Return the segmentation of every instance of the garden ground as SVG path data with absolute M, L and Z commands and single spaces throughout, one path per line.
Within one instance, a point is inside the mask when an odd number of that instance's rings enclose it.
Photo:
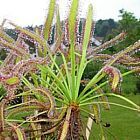
M 140 140 L 140 113 L 135 112 L 130 110 L 119 107 L 114 106 L 112 105 L 110 111 L 103 111 L 102 114 L 102 125 L 105 125 L 110 124 L 110 127 L 104 127 L 105 136 L 106 134 L 107 136 L 107 140 Z M 99 131 L 99 127 L 98 125 L 94 123 L 93 125 L 92 132 L 90 138 L 91 140 L 95 139 L 96 140 L 100 140 L 99 136 L 100 132 Z M 140 95 L 128 95 L 126 96 L 137 104 L 140 105 Z M 127 103 L 123 103 L 125 102 L 119 99 L 110 97 L 109 100 L 110 102 L 114 102 L 121 103 L 127 105 Z

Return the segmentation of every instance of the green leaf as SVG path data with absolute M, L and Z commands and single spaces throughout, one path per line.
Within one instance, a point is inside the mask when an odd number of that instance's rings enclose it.
M 38 82 L 38 77 L 35 73 L 31 73 L 31 76 L 33 80 L 35 87 L 38 87 L 39 83 Z
M 41 140 L 41 136 L 38 136 L 39 133 L 40 135 L 41 131 L 35 131 L 37 130 L 41 127 L 39 123 L 37 124 L 36 125 L 33 121 L 32 123 L 32 119 L 30 119 L 31 123 L 30 123 L 33 130 L 33 133 L 35 137 L 35 140 Z
M 89 5 L 89 7 L 86 21 L 85 30 L 83 42 L 83 45 L 82 50 L 83 48 L 82 52 L 82 56 L 79 69 L 78 73 L 76 89 L 76 95 L 77 93 L 76 98 L 78 95 L 80 84 L 81 79 L 85 68 L 87 64 L 85 63 L 87 63 L 86 60 L 86 54 L 88 45 L 90 38 L 92 23 L 93 9 L 92 5 Z
M 9 43 L 14 43 L 16 41 L 14 39 L 9 36 L 4 32 L 1 30 L 0 31 L 0 38 L 2 38 Z
M 64 65 L 63 63 L 64 67 L 65 70 L 68 83 L 68 87 L 70 91 L 72 89 L 71 80 L 71 76 L 70 78 L 71 73 L 69 72 L 67 64 L 66 59 L 64 55 L 64 54 L 61 53 L 61 54 L 63 61 Z M 72 97 L 72 92 L 70 92 L 70 97 Z
M 75 89 L 76 85 L 75 70 L 75 65 L 76 67 L 75 60 L 75 43 L 76 31 L 75 33 L 76 25 L 76 19 L 78 8 L 78 6 L 79 0 L 73 0 L 71 6 L 69 17 L 68 22 L 69 31 L 70 45 L 70 50 L 71 66 L 71 70 L 72 82 L 72 86 L 71 91 L 72 89 L 71 93 L 72 91 L 72 99 L 76 98 L 75 97 Z
M 18 138 L 18 140 L 25 140 L 25 138 L 23 134 L 23 133 L 20 128 L 8 122 L 6 123 L 11 126 L 16 133 Z
M 57 77 L 64 82 L 64 84 L 67 90 L 69 90 L 68 87 L 65 77 L 65 71 L 63 71 L 63 66 L 62 68 L 55 62 L 56 60 L 56 56 L 52 56 L 50 52 L 49 54 L 51 61 L 52 59 L 52 64 L 51 68 L 52 72 L 53 70 L 54 65 L 58 71 L 57 73 Z
M 28 53 L 23 49 L 16 46 L 15 44 L 4 41 L 5 40 L 0 40 L 0 44 L 9 49 L 10 49 L 19 54 L 23 54 L 21 55 L 25 54 L 23 55 L 28 56 Z
M 4 114 L 5 116 L 4 112 L 5 102 L 3 99 L 0 103 L 0 130 L 4 130 L 5 121 L 4 120 Z
M 40 70 L 44 71 L 44 73 L 46 73 L 51 79 L 51 77 L 55 80 L 53 82 L 57 83 L 55 85 L 59 87 L 62 91 L 62 94 L 66 96 L 69 101 L 70 99 L 70 97 L 69 92 L 62 82 L 58 77 L 53 71 L 52 69 L 48 67 L 49 66 L 44 67 L 40 65 L 41 66 L 37 66 L 41 69 Z
M 107 96 L 102 96 L 98 98 L 103 102 L 106 102 L 104 103 L 103 104 L 104 109 L 109 110 L 110 108 L 109 102 Z M 98 88 L 98 90 L 96 92 L 99 94 L 105 94 L 101 88 Z M 99 86 L 95 86 L 95 88 L 97 87 Z
M 101 119 L 100 118 L 100 109 L 99 104 L 93 104 L 93 113 L 95 116 L 96 123 L 100 123 Z
M 41 84 L 42 86 L 46 86 L 46 83 L 43 81 L 46 81 L 47 79 L 47 82 L 49 77 L 47 77 L 46 72 L 45 73 L 42 69 L 41 71 L 41 79 L 44 79 L 42 80 L 41 80 Z
M 88 95 L 90 95 L 91 93 L 93 93 L 94 89 L 93 89 L 93 91 L 92 90 L 86 93 L 87 90 L 93 87 L 95 84 L 97 84 L 97 82 L 99 82 L 105 76 L 105 73 L 102 73 L 102 69 L 89 82 L 84 89 L 80 94 L 79 98 L 77 99 L 79 100 L 82 101 L 83 99 L 86 98 Z M 85 93 L 86 93 L 86 94 Z
M 46 21 L 45 22 L 43 32 L 44 39 L 47 40 L 49 39 L 49 36 L 51 31 L 51 27 L 53 19 L 55 8 L 55 2 L 57 1 L 53 0 L 50 0 L 49 9 Z
M 111 66 L 105 66 L 103 70 L 103 72 L 104 72 L 109 75 L 109 77 L 111 80 L 111 87 L 113 91 L 115 91 L 122 78 L 120 71 L 116 68 Z
M 78 8 L 78 6 L 79 0 L 73 0 L 71 6 L 69 17 L 69 28 L 70 40 L 70 44 L 73 44 L 75 41 L 76 31 L 75 33 L 76 23 L 76 19 Z
M 59 6 L 57 4 L 56 11 L 56 37 L 59 38 L 61 37 L 62 33 L 61 24 L 60 19 Z
M 19 140 L 24 140 L 24 137 L 21 130 L 17 127 L 16 126 L 15 131 L 17 134 Z
M 72 110 L 70 106 L 67 110 L 67 112 L 65 120 L 62 127 L 62 132 L 61 133 L 60 140 L 65 140 L 66 138 L 69 127 L 70 123 L 71 111 Z
M 9 85 L 14 85 L 19 83 L 20 82 L 18 77 L 12 77 L 8 79 L 4 82 Z
M 104 96 L 113 96 L 121 99 L 135 107 L 137 111 L 140 111 L 140 106 L 139 106 L 132 101 L 128 99 L 127 98 L 120 95 L 119 95 L 112 93 L 105 93 L 107 94 L 103 94 L 95 95 L 84 100 L 82 100 L 80 104 L 82 105 L 83 103 L 86 104 L 92 104 L 88 102 L 90 102 L 90 101 L 99 97 Z M 106 102 L 101 102 L 104 103 Z M 92 103 L 94 103 L 93 101 Z
M 11 22 L 9 23 L 14 26 L 16 30 L 17 29 L 18 30 L 22 33 L 27 35 L 28 36 L 32 38 L 39 43 L 39 45 L 43 47 L 43 52 L 45 56 L 47 53 L 47 49 L 49 48 L 46 42 L 46 40 L 34 32 L 29 31 L 26 29 L 24 29 L 19 26 L 18 26 L 15 24 Z
M 12 118 L 17 116 L 18 114 L 22 114 L 23 115 L 28 112 L 31 111 L 42 109 L 43 109 L 43 106 L 38 105 L 34 104 L 36 105 L 29 105 L 23 106 L 16 108 L 13 109 L 8 112 L 7 118 L 11 118 L 12 116 Z
M 132 45 L 131 45 L 128 47 L 121 51 L 116 54 L 115 53 L 114 59 L 110 59 L 110 61 L 108 61 L 107 65 L 111 65 L 121 58 L 123 56 L 126 54 L 130 54 L 128 53 L 136 51 L 140 49 L 140 41 L 139 41 L 137 42 L 136 42 Z
M 27 77 L 26 79 L 23 75 L 22 78 L 22 80 L 25 85 L 29 88 L 31 89 L 35 87 L 27 80 Z

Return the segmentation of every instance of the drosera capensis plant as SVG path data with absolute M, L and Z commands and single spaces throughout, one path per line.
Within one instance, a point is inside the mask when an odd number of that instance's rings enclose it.
M 140 112 L 140 106 L 139 106 L 130 100 L 118 94 L 117 93 L 123 77 L 135 72 L 140 72 L 139 58 L 133 57 L 133 54 L 140 49 L 140 41 L 113 55 L 103 54 L 101 52 L 124 38 L 128 34 L 124 33 L 121 33 L 113 39 L 105 43 L 98 47 L 91 47 L 90 42 L 92 36 L 93 22 L 93 9 L 92 5 L 89 5 L 85 24 L 83 27 L 81 41 L 77 40 L 78 35 L 77 31 L 79 19 L 77 15 L 79 0 L 73 0 L 70 9 L 69 15 L 64 25 L 66 30 L 62 30 L 62 27 L 59 12 L 59 6 L 57 5 L 55 0 L 50 0 L 50 5 L 48 15 L 45 23 L 42 29 L 37 28 L 32 31 L 22 28 L 8 20 L 4 20 L 0 27 L 0 47 L 7 49 L 7 56 L 0 66 L 0 83 L 6 88 L 6 95 L 4 94 L 0 99 L 0 139 L 10 138 L 22 140 L 27 139 L 32 139 L 39 140 L 44 139 L 77 140 L 82 139 L 89 140 L 90 131 L 93 121 L 100 125 L 101 131 L 100 138 L 103 140 L 107 139 L 103 132 L 100 111 L 101 106 L 108 111 L 110 109 L 110 105 L 114 105 L 135 111 Z M 83 79 L 83 76 L 85 69 L 90 62 L 98 60 L 102 62 L 102 68 L 90 79 Z M 4 25 L 7 23 L 12 25 L 18 33 L 18 38 L 15 40 L 6 34 L 4 30 Z M 55 35 L 55 42 L 50 46 L 47 42 L 50 36 L 54 14 L 56 14 Z M 129 106 L 108 101 L 108 96 L 119 98 L 130 104 Z M 26 39 L 34 43 L 34 46 L 36 50 L 36 56 L 34 59 L 29 52 L 29 44 L 26 43 Z M 116 64 L 125 66 L 130 70 L 125 73 L 121 74 L 120 70 L 116 67 Z M 112 91 L 111 93 L 104 93 L 102 87 L 109 84 Z M 11 103 L 18 98 L 22 99 L 21 102 L 14 104 Z M 61 59 L 61 62 L 58 63 L 57 59 Z M 102 83 L 102 79 L 107 80 Z M 84 116 L 86 117 L 87 124 L 85 121 Z M 83 86 L 82 91 L 79 87 Z

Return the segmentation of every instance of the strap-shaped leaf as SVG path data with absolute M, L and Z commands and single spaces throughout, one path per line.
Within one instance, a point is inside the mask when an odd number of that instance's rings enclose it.
M 83 43 L 82 52 L 82 56 L 79 69 L 78 73 L 77 84 L 76 91 L 77 95 L 75 96 L 78 96 L 78 92 L 81 79 L 85 68 L 87 64 L 86 59 L 86 54 L 89 41 L 90 37 L 91 30 L 92 24 L 93 9 L 92 5 L 89 5 L 89 6 L 86 22 L 84 36 Z
M 15 54 L 23 54 L 21 55 L 25 54 L 23 55 L 28 55 L 26 51 L 25 50 L 21 48 L 17 48 L 14 44 L 1 40 L 0 39 L 0 44 L 1 44 L 5 47 L 14 51 L 15 52 L 17 53 Z
M 64 32 L 62 35 L 61 23 L 60 20 L 59 8 L 57 4 L 56 11 L 56 30 L 55 28 L 56 33 L 55 38 L 55 43 L 50 47 L 52 48 L 50 48 L 53 54 L 55 54 L 57 50 L 61 47 L 61 44 Z
M 17 135 L 18 140 L 26 140 L 24 132 L 18 127 L 12 124 L 7 122 L 9 126 L 10 125 L 11 126 Z
M 61 140 L 65 140 L 67 135 L 68 129 L 70 124 L 70 120 L 71 112 L 72 110 L 70 106 L 67 110 L 67 112 L 65 120 L 63 125 L 61 134 L 60 139 Z
M 52 69 L 47 66 L 48 67 L 45 67 L 39 66 L 40 70 L 44 71 L 44 73 L 49 74 L 47 75 L 51 78 L 52 77 L 53 78 L 55 82 L 57 87 L 60 88 L 61 88 L 62 94 L 62 95 L 66 96 L 66 98 L 70 100 L 70 96 L 68 91 L 67 90 L 65 86 L 62 82 L 52 70 Z
M 71 68 L 71 80 L 72 78 L 71 84 L 71 88 L 72 86 L 71 91 L 72 95 L 72 99 L 76 98 L 75 93 L 76 89 L 75 91 L 76 84 L 75 73 L 76 62 L 75 64 L 75 40 L 76 34 L 75 30 L 76 26 L 76 19 L 78 8 L 78 6 L 79 0 L 73 0 L 72 2 L 70 11 L 69 16 L 68 23 L 69 31 L 70 47 L 70 52 Z
M 76 19 L 78 8 L 78 6 L 79 0 L 73 0 L 71 6 L 69 17 L 69 22 L 68 20 L 69 24 L 69 32 L 70 40 L 70 44 L 73 44 L 75 41 L 76 31 L 75 33 L 76 23 Z
M 126 35 L 127 34 L 123 32 L 121 33 L 114 38 L 109 41 L 106 42 L 100 46 L 93 49 L 92 53 L 98 53 L 104 50 L 105 50 L 111 46 L 113 46 L 116 42 L 120 42 L 118 41 L 124 39 L 124 38 Z
M 56 13 L 56 38 L 60 38 L 62 34 L 61 24 L 60 19 L 59 6 L 57 4 Z
M 120 72 L 117 68 L 110 66 L 104 66 L 106 67 L 102 70 L 107 74 L 108 74 L 111 79 L 110 78 L 111 82 L 111 87 L 113 91 L 115 91 L 118 85 L 122 79 L 121 73 Z
M 107 65 L 111 65 L 117 61 L 118 60 L 125 55 L 130 53 L 133 52 L 137 51 L 137 53 L 140 49 L 140 40 L 139 40 L 136 42 L 132 45 L 131 45 L 123 50 L 119 52 L 116 54 L 114 54 L 114 59 L 110 59 L 107 64 Z
M 5 122 L 4 117 L 4 112 L 5 100 L 2 100 L 0 103 L 0 132 L 4 130 L 4 126 Z
M 18 26 L 15 24 L 11 22 L 8 24 L 10 24 L 15 27 L 15 29 L 19 30 L 21 33 L 25 34 L 30 37 L 34 39 L 36 42 L 37 40 L 37 44 L 38 42 L 40 46 L 41 45 L 43 48 L 44 55 L 46 55 L 48 47 L 47 42 L 46 44 L 46 40 L 43 39 L 45 38 L 43 38 L 34 32 L 29 31 L 26 29 L 24 29 L 19 26 Z
M 65 55 L 61 53 L 62 58 L 63 62 L 63 66 L 65 71 L 68 83 L 68 85 L 69 89 L 73 88 L 71 86 L 71 78 L 70 74 L 71 74 L 68 69 L 68 67 L 66 59 L 64 56 Z M 71 92 L 70 93 L 70 97 L 72 97 Z
M 2 38 L 3 39 L 9 43 L 14 43 L 16 41 L 14 39 L 9 36 L 4 32 L 1 30 L 0 31 L 0 38 Z
M 39 83 L 38 81 L 38 77 L 35 73 L 31 73 L 31 76 L 33 80 L 35 87 L 38 87 Z
M 22 81 L 27 87 L 31 89 L 35 87 L 28 81 L 28 79 L 23 76 L 22 77 Z
M 25 140 L 25 139 L 22 132 L 20 128 L 16 127 L 15 126 L 15 131 L 19 140 Z
M 44 56 L 43 51 L 43 49 L 41 45 L 39 43 L 37 47 L 37 52 L 39 57 L 43 57 Z M 35 33 L 40 36 L 41 35 L 40 31 L 38 27 L 35 28 Z
M 40 92 L 46 96 L 47 96 L 50 102 L 50 108 L 48 112 L 48 117 L 51 117 L 49 118 L 53 117 L 54 111 L 54 100 L 50 93 L 48 93 L 50 92 L 45 89 L 41 88 L 37 88 L 33 90 L 38 91 Z
M 100 96 L 99 98 L 102 102 L 106 102 L 102 104 L 104 108 L 104 109 L 109 110 L 110 108 L 110 107 L 107 96 Z M 99 94 L 105 94 L 101 88 L 95 85 L 94 87 L 99 89 L 96 90 L 96 92 Z
M 55 0 L 50 0 L 49 9 L 46 21 L 45 22 L 43 32 L 44 39 L 47 40 L 49 39 L 49 36 L 51 31 L 51 27 L 53 19 L 55 8 Z
M 36 123 L 32 122 L 32 119 L 30 119 L 31 123 L 31 126 L 33 130 L 33 134 L 35 138 L 35 140 L 41 140 L 41 136 L 37 136 L 40 135 L 41 131 L 35 131 L 37 130 L 42 127 L 41 126 L 38 122 L 38 124 L 34 124 Z
M 93 104 L 93 115 L 94 113 L 96 123 L 100 123 L 101 119 L 100 121 L 100 109 L 99 104 Z
M 18 84 L 20 82 L 18 77 L 14 76 L 15 77 L 12 77 L 6 80 L 5 83 L 11 86 L 14 85 Z
M 31 111 L 42 109 L 43 109 L 45 108 L 39 105 L 35 104 L 36 105 L 28 105 L 20 107 L 13 109 L 8 112 L 7 118 L 14 117 L 19 114 L 21 113 L 25 113 Z

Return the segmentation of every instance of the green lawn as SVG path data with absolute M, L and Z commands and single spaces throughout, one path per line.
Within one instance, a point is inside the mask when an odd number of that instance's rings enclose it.
M 111 124 L 111 126 L 109 127 L 103 127 L 105 135 L 106 135 L 107 139 L 108 140 L 140 140 L 140 113 L 119 107 L 113 106 L 111 106 L 111 110 L 109 111 L 102 111 L 102 124 L 103 126 L 106 122 Z M 100 136 L 100 132 L 101 132 L 98 125 L 94 123 L 93 125 L 92 132 L 90 138 L 90 140 L 101 140 Z M 132 100 L 139 105 L 140 105 L 140 95 L 129 95 L 128 98 Z M 113 102 L 121 103 L 127 105 L 124 101 L 121 100 L 116 98 L 109 98 L 109 101 Z

